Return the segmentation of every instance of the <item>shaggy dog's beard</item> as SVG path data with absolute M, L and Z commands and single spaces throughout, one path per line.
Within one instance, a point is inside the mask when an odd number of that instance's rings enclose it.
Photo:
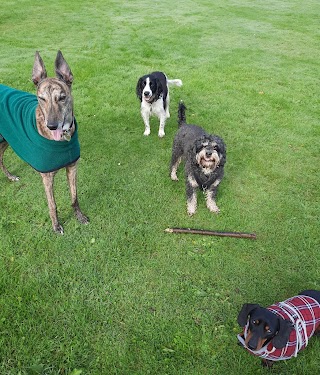
M 202 149 L 201 151 L 197 153 L 196 158 L 198 165 L 204 169 L 204 173 L 207 174 L 211 173 L 218 167 L 220 160 L 218 153 L 216 151 L 210 152 L 208 153 L 206 149 Z

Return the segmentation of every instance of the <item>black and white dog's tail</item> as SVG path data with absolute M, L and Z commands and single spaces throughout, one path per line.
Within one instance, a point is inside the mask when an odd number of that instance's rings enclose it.
M 167 79 L 167 82 L 168 86 L 176 86 L 181 87 L 182 85 L 182 80 L 178 79 Z
M 179 127 L 186 124 L 186 119 L 185 110 L 187 109 L 182 100 L 179 102 L 178 113 L 178 123 Z

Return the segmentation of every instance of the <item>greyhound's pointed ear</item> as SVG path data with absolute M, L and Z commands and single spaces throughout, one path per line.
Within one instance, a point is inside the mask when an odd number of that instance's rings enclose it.
M 289 339 L 290 334 L 294 327 L 293 326 L 291 322 L 291 321 L 280 318 L 279 321 L 279 330 L 275 337 L 271 340 L 275 348 L 280 349 L 286 346 L 287 343 Z
M 32 74 L 32 80 L 36 86 L 44 79 L 47 77 L 47 73 L 42 59 L 38 51 L 36 51 L 34 64 Z
M 56 77 L 62 80 L 70 87 L 73 81 L 73 75 L 71 71 L 60 50 L 59 49 L 55 62 L 55 67 Z
M 257 304 L 243 304 L 242 308 L 238 316 L 238 320 L 237 318 L 238 324 L 242 327 L 244 327 L 246 325 L 248 317 L 248 315 L 250 315 L 253 310 L 261 306 Z

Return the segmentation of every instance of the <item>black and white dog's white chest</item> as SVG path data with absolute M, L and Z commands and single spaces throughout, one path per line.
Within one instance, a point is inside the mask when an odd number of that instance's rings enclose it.
M 150 115 L 158 116 L 159 120 L 161 115 L 165 109 L 165 104 L 163 100 L 163 95 L 161 94 L 157 100 L 156 98 L 153 102 L 149 102 L 143 99 L 142 100 L 141 106 L 141 110 L 143 109 L 150 112 Z

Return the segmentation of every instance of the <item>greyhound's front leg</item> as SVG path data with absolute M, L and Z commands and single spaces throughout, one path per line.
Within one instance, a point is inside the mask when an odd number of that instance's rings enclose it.
M 8 146 L 8 143 L 4 140 L 2 141 L 0 141 L 0 167 L 1 169 L 10 181 L 18 181 L 19 179 L 19 177 L 12 175 L 5 166 L 3 162 L 3 157 L 4 153 Z
M 76 179 L 77 169 L 77 163 L 72 164 L 66 167 L 66 172 L 69 186 L 70 190 L 72 205 L 75 214 L 78 220 L 83 224 L 87 224 L 89 223 L 89 219 L 83 214 L 79 206 L 77 195 Z
M 57 233 L 61 234 L 65 233 L 63 231 L 63 227 L 60 225 L 58 221 L 56 205 L 54 196 L 53 187 L 54 178 L 55 172 L 51 172 L 49 173 L 40 173 L 41 176 L 43 181 L 44 186 L 48 204 L 49 212 L 52 223 L 53 230 Z

